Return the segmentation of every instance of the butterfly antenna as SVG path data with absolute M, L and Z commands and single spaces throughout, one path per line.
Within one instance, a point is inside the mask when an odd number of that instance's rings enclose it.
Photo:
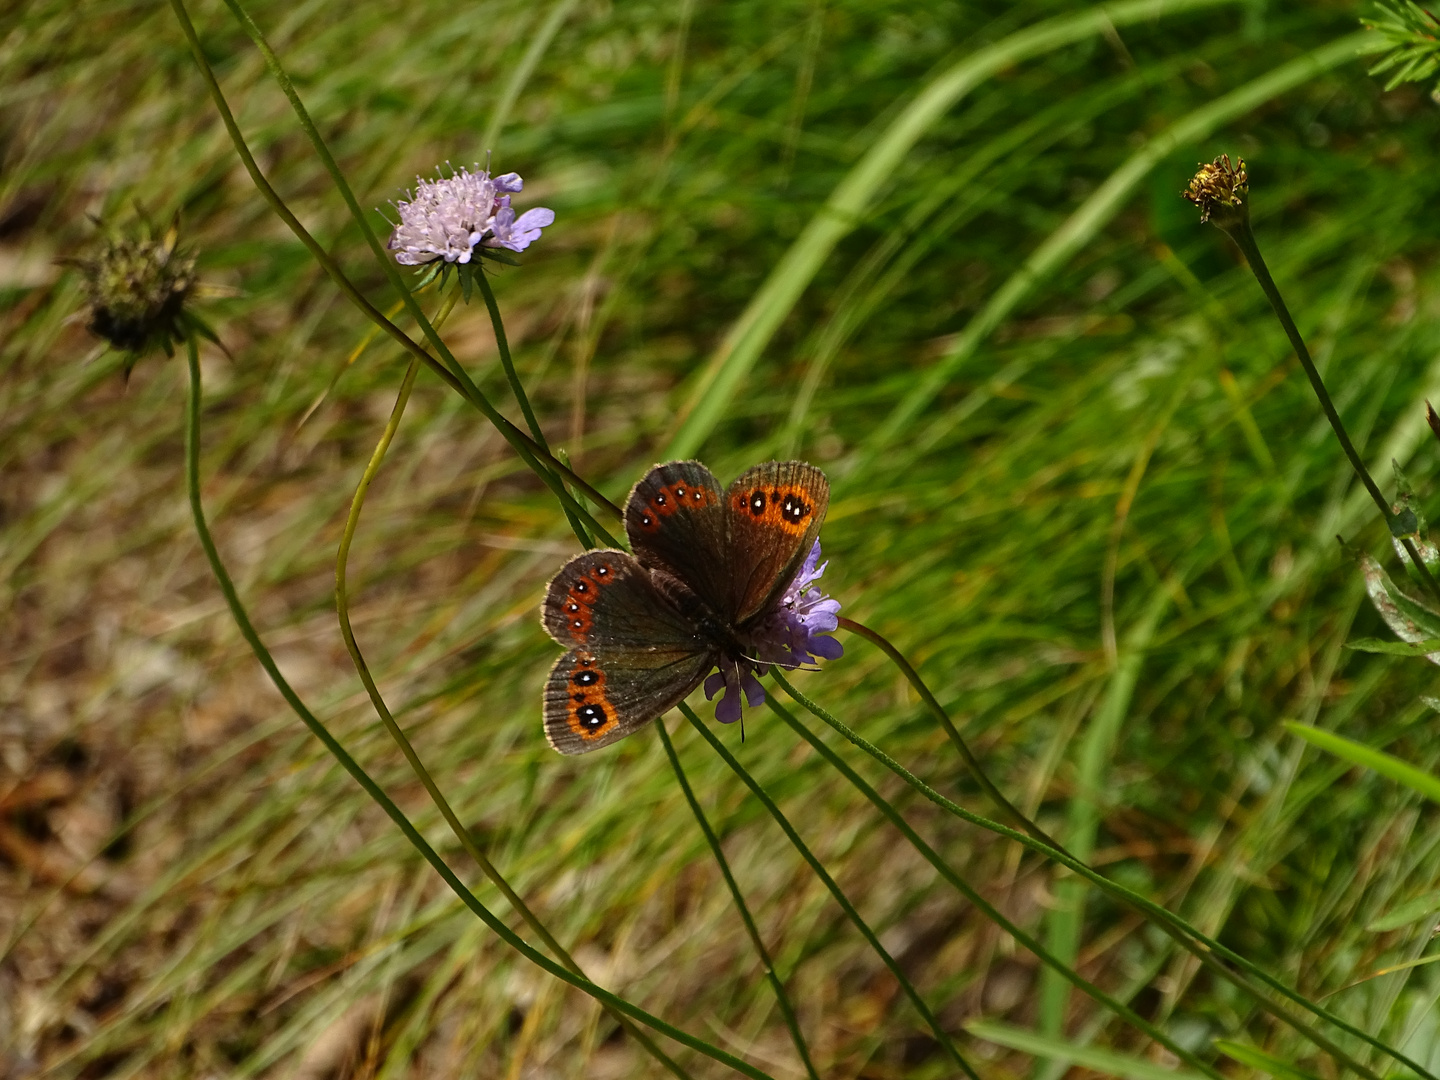
M 745 741 L 745 735 L 744 716 L 742 711 L 740 719 L 740 725 L 742 740 L 742 746 Z

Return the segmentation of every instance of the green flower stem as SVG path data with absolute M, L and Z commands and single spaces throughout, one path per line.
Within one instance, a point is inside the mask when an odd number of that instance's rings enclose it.
M 504 942 L 546 972 L 670 1038 L 754 1080 L 775 1080 L 769 1075 L 729 1053 L 670 1024 L 566 968 L 531 947 L 479 901 L 388 796 L 305 705 L 281 673 L 255 629 L 220 558 L 204 516 L 199 485 L 199 426 L 201 387 L 197 347 L 193 335 L 186 340 L 190 382 L 186 432 L 186 482 L 192 514 L 199 539 L 234 620 L 264 670 L 291 709 L 396 826 L 467 908 Z
M 348 653 L 380 719 L 466 852 L 559 961 L 574 974 L 584 977 L 583 970 L 531 910 L 476 843 L 470 831 L 462 824 L 384 701 L 355 638 L 349 612 L 347 585 L 348 558 L 366 495 L 399 426 L 419 370 L 419 361 L 410 361 L 389 420 L 356 489 L 339 546 L 336 567 L 336 607 L 341 631 Z M 621 1027 L 675 1076 L 690 1080 L 689 1075 L 624 1015 L 604 1006 Z M 457 294 L 453 292 L 435 322 L 440 324 L 453 306 Z
M 548 458 L 555 460 L 532 408 L 526 392 L 514 366 L 499 307 L 482 264 L 475 274 L 491 320 L 501 364 L 513 392 L 525 418 L 533 440 Z M 587 549 L 592 546 L 584 526 L 571 510 L 570 506 L 562 502 L 562 508 L 572 529 Z
M 498 304 L 483 266 L 475 276 L 490 316 L 502 367 L 527 423 L 530 433 L 537 444 L 548 454 L 549 448 L 523 386 L 515 370 Z
M 1285 986 L 1262 969 L 1156 903 L 1102 875 L 1064 852 L 1024 833 L 969 811 L 943 796 L 822 707 L 794 688 L 776 668 L 770 670 L 778 685 L 799 704 L 886 767 L 929 800 L 964 821 L 1007 838 L 1078 874 L 1147 918 L 1218 975 L 1250 994 L 1260 1007 L 1332 1056 L 1336 1061 L 1371 1080 L 1378 1080 L 1376 1074 L 1356 1061 L 1333 1042 L 1270 1001 L 1248 981 L 1218 962 L 1226 959 L 1300 1007 L 1402 1063 L 1427 1080 L 1440 1080 L 1435 1075 L 1407 1056 Z
M 743 894 L 734 878 L 718 837 L 710 825 L 688 781 L 663 720 L 657 720 L 656 725 L 664 748 L 681 789 L 702 831 L 720 869 L 753 946 L 761 961 L 766 976 L 772 987 L 785 1023 L 808 1076 L 813 1080 L 819 1080 L 806 1043 L 786 991 L 750 913 Z
M 1240 213 L 1231 221 L 1216 223 L 1238 246 L 1282 326 L 1309 380 L 1324 413 L 1353 469 L 1377 506 L 1391 531 L 1402 544 L 1425 585 L 1436 599 L 1440 601 L 1440 586 L 1408 536 L 1397 531 L 1396 516 L 1353 445 L 1306 346 L 1260 252 L 1246 213 Z
M 778 702 L 773 695 L 767 693 L 766 703 L 778 716 L 833 766 L 895 826 L 940 875 L 986 916 L 1025 948 L 1088 996 L 1140 1030 L 1192 1067 L 1215 1080 L 1224 1080 L 1221 1074 L 1170 1039 L 1163 1031 L 1090 982 L 1047 950 L 1040 942 L 1010 921 L 962 878 L 916 833 L 895 808 L 857 773 L 836 753 Z
M 623 515 L 618 507 L 570 470 L 549 456 L 527 435 L 496 410 L 459 365 L 452 372 L 381 313 L 357 289 L 326 250 L 309 233 L 282 200 L 260 170 L 236 122 L 211 67 L 182 0 L 170 0 L 190 49 L 239 157 L 263 197 L 357 308 L 492 422 L 517 453 L 553 490 L 562 503 L 589 521 L 589 515 L 540 462 L 544 459 L 593 501 L 619 519 Z M 388 273 L 397 282 L 407 307 L 417 311 L 418 306 L 389 260 L 382 260 Z M 450 361 L 454 359 L 441 341 L 437 350 Z M 419 323 L 431 335 L 433 331 L 421 312 Z M 373 234 L 361 215 L 362 227 Z
M 829 891 L 839 905 L 899 983 L 903 991 L 924 1020 L 935 1038 L 961 1071 L 972 1080 L 980 1079 L 956 1047 L 953 1041 L 898 964 L 883 946 L 818 859 L 810 850 L 775 803 L 718 738 L 713 734 L 688 705 L 682 702 L 678 708 L 685 717 L 761 802 L 804 860 Z
M 1055 840 L 1011 803 L 989 778 L 946 712 L 902 653 L 878 632 L 858 622 L 841 616 L 838 620 L 840 627 L 865 638 L 881 649 L 899 669 L 941 724 L 974 780 L 1001 811 L 1023 830 L 1042 843 L 1063 852 L 1063 846 Z

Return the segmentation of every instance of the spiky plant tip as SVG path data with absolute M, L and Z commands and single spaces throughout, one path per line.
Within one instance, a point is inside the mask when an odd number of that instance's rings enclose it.
M 131 354 L 126 365 L 126 374 L 149 349 L 159 348 L 171 355 L 174 342 L 184 337 L 184 306 L 195 284 L 195 255 L 177 248 L 178 231 L 172 226 L 158 241 L 148 236 L 107 236 L 98 243 L 90 256 L 73 261 L 83 277 L 91 313 L 89 329 L 119 350 Z
M 1202 163 L 1181 196 L 1201 208 L 1201 222 L 1208 222 L 1227 230 L 1248 220 L 1248 180 L 1244 159 L 1238 158 L 1233 166 L 1227 154 L 1222 154 L 1209 164 Z
M 1428 400 L 1426 402 L 1426 418 L 1430 428 L 1439 442 L 1440 440 L 1440 416 Z
M 1379 56 L 1368 70 L 1371 75 L 1389 72 L 1384 88 L 1387 92 L 1406 82 L 1427 82 L 1440 73 L 1440 19 L 1434 11 L 1411 0 L 1372 0 L 1361 19 L 1362 24 L 1380 38 Z M 1431 98 L 1440 102 L 1440 80 L 1431 89 Z

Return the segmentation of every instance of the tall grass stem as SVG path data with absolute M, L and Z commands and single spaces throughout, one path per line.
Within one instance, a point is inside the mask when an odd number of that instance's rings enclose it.
M 1396 516 L 1353 444 L 1316 366 L 1261 253 L 1250 225 L 1248 213 L 1244 213 L 1234 222 L 1222 227 L 1241 251 L 1297 355 L 1324 413 L 1345 455 L 1392 532 L 1404 547 L 1414 567 L 1432 596 L 1440 602 L 1440 585 L 1416 549 L 1410 537 L 1397 529 Z
M 794 700 L 887 768 L 936 805 L 967 822 L 1007 838 L 1075 872 L 1147 918 L 1218 975 L 1248 993 L 1262 1009 L 1289 1026 L 1341 1064 L 1372 1080 L 1379 1078 L 1311 1026 L 1275 1005 L 1249 982 L 1217 961 L 1224 958 L 1295 1004 L 1407 1066 L 1427 1080 L 1440 1080 L 1417 1062 L 1285 986 L 1262 969 L 1153 901 L 1107 878 L 1071 856 L 1024 833 L 969 811 L 942 795 L 807 696 L 794 689 L 779 671 L 772 668 L 772 677 Z
M 803 859 L 827 889 L 876 954 L 895 977 L 906 996 L 930 1029 L 933 1036 L 955 1065 L 971 1080 L 980 1079 L 909 979 L 822 864 L 800 837 L 783 813 L 760 785 L 700 719 L 688 705 L 682 702 L 678 708 L 689 722 L 759 800 Z
M 465 851 L 558 960 L 574 974 L 584 977 L 582 969 L 502 875 L 457 816 L 385 702 L 354 635 L 350 614 L 347 584 L 348 558 L 366 495 L 398 429 L 419 370 L 419 362 L 411 360 L 386 425 L 354 494 L 337 553 L 335 598 L 337 614 L 346 649 L 379 718 Z M 690 1080 L 689 1074 L 660 1049 L 648 1035 L 638 1029 L 628 1017 L 607 1006 L 602 1006 L 630 1036 L 675 1076 Z M 438 326 L 453 305 L 458 292 L 452 292 L 436 321 Z
M 930 863 L 938 873 L 984 915 L 1050 968 L 1101 1005 L 1145 1034 L 1185 1062 L 1215 1080 L 1223 1080 L 1222 1075 L 1176 1043 L 1160 1029 L 1080 975 L 1075 969 L 1052 954 L 1037 940 L 1008 919 L 967 882 L 932 848 L 917 834 L 894 806 L 881 795 L 835 752 L 776 700 L 773 694 L 767 693 L 766 703 L 786 724 L 810 745 L 876 807 L 905 837 L 918 853 Z
M 193 334 L 186 341 L 190 386 L 186 418 L 186 483 L 192 516 L 200 542 L 236 625 L 265 672 L 290 707 L 341 766 L 398 827 L 409 844 L 424 858 L 464 905 L 505 943 L 548 973 L 656 1031 L 754 1080 L 775 1080 L 771 1076 L 710 1043 L 672 1025 L 571 971 L 531 947 L 485 906 L 458 877 L 397 806 L 302 701 L 284 677 L 254 627 L 221 560 L 203 513 L 199 479 L 199 431 L 201 380 L 197 346 Z
M 761 961 L 766 977 L 773 989 L 777 1003 L 807 1075 L 813 1080 L 819 1080 L 807 1045 L 788 995 L 756 926 L 742 892 L 735 880 L 718 837 L 709 823 L 689 783 L 668 732 L 661 718 L 655 725 L 677 781 L 717 863 L 754 949 Z

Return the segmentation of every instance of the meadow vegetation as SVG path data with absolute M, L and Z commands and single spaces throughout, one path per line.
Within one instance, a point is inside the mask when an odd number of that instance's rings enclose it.
M 1057 0 L 744 0 L 354 3 L 249 4 L 381 235 L 390 203 L 443 162 L 518 171 L 556 224 L 492 280 L 518 367 L 549 441 L 614 501 L 655 461 L 694 453 L 726 481 L 757 461 L 800 456 L 830 475 L 826 588 L 910 657 L 1003 793 L 1076 854 L 1431 1071 L 1440 1069 L 1440 968 L 1426 963 L 1440 905 L 1438 809 L 1410 787 L 1315 750 L 1283 725 L 1298 720 L 1437 771 L 1434 668 L 1417 659 L 1345 650 L 1348 639 L 1388 635 L 1337 535 L 1404 575 L 1274 316 L 1234 248 L 1178 196 L 1198 163 L 1225 151 L 1247 160 L 1254 230 L 1359 451 L 1388 493 L 1397 460 L 1433 513 L 1439 455 L 1423 407 L 1440 396 L 1440 112 L 1427 87 L 1367 76 L 1355 5 L 1334 0 L 1196 0 L 1160 17 L 1103 19 L 995 65 L 899 143 L 925 93 L 982 51 L 1048 19 L 1092 12 Z M 178 224 L 200 283 L 193 304 L 224 345 L 203 344 L 202 492 L 220 552 L 281 670 L 483 902 L 521 933 L 525 925 L 469 861 L 372 710 L 336 628 L 333 563 L 353 491 L 390 414 L 408 357 L 366 323 L 259 195 L 237 158 L 169 5 L 35 0 L 0 13 L 0 1077 L 630 1077 L 667 1075 L 594 1001 L 537 970 L 478 922 L 275 694 L 226 609 L 196 537 L 184 491 L 185 357 L 153 353 L 135 366 L 88 335 L 77 258 L 107 229 Z M 546 580 L 579 546 L 551 494 L 472 408 L 423 369 L 358 529 L 348 571 L 354 631 L 399 722 L 477 842 L 594 980 L 780 1080 L 805 1075 L 780 1010 L 658 734 L 647 730 L 595 755 L 562 759 L 541 735 L 539 691 L 557 651 L 535 617 Z M 822 752 L 765 709 L 713 732 L 791 822 L 983 1077 L 1200 1075 L 1171 1052 L 1059 980 L 933 869 Z M 1335 1077 L 1344 1068 L 1113 898 L 1006 839 L 950 816 L 791 703 L 786 708 L 887 800 L 974 890 L 1071 966 L 1224 1076 Z M 820 1076 L 873 1078 L 958 1075 L 900 986 L 725 759 L 674 713 L 665 726 L 789 994 Z M 253 45 L 222 3 L 196 0 L 189 12 L 258 163 L 310 232 L 382 311 L 399 302 Z M 943 730 L 883 652 L 851 634 L 844 658 L 787 679 L 950 800 L 996 816 Z M 479 386 L 519 424 L 484 303 L 452 313 L 442 334 Z M 1357 1038 L 1316 1022 L 1360 1070 L 1413 1075 Z M 666 1045 L 693 1077 L 736 1075 L 710 1059 Z

